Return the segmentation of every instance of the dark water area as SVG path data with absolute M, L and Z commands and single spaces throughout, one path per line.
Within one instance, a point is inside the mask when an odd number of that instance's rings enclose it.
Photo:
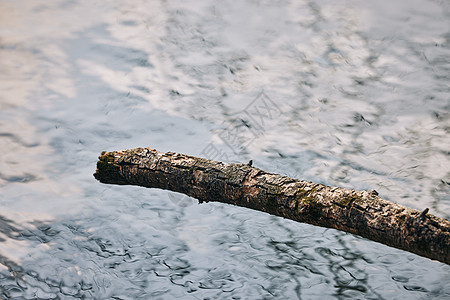
M 383 198 L 417 209 L 430 208 L 430 213 L 450 220 L 450 2 L 446 1 L 184 1 L 24 1 L 0 0 L 0 299 L 450 299 L 450 266 L 334 230 L 298 223 L 242 208 L 216 203 L 199 204 L 195 199 L 161 190 L 99 184 L 92 176 L 99 152 L 149 146 L 161 151 L 173 151 L 230 162 L 253 162 L 257 168 L 306 180 L 362 190 L 376 189 Z

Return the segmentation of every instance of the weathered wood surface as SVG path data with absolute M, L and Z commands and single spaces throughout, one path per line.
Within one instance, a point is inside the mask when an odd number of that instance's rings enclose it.
M 229 164 L 171 152 L 163 153 L 150 148 L 138 148 L 122 151 L 104 152 L 100 155 L 95 176 L 102 183 L 125 185 L 136 185 L 144 187 L 165 189 L 186 194 L 203 202 L 216 201 L 250 208 L 286 218 L 319 226 L 333 228 L 358 235 L 381 243 L 446 263 L 450 265 L 450 222 L 427 213 L 427 209 L 422 212 L 384 200 L 374 191 L 360 191 L 328 186 L 269 173 L 245 164 Z

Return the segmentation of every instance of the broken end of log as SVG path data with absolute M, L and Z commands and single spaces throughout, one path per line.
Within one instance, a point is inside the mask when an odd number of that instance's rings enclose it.
M 96 171 L 93 176 L 99 181 L 103 183 L 107 183 L 120 184 L 121 180 L 119 175 L 120 173 L 120 167 L 116 164 L 114 164 L 115 156 L 115 152 L 109 152 L 103 151 L 98 158 Z

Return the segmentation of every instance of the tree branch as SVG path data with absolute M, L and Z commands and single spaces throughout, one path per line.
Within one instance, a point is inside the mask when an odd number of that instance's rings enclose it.
M 397 248 L 446 263 L 450 265 L 450 221 L 428 214 L 428 208 L 421 212 L 380 198 L 376 191 L 358 191 L 314 183 L 265 172 L 248 164 L 229 164 L 171 152 L 163 153 L 150 148 L 137 148 L 123 151 L 103 152 L 100 156 L 94 177 L 102 183 L 125 185 L 136 185 L 151 188 L 159 188 L 182 193 L 195 198 L 202 202 L 216 201 L 254 209 L 297 221 L 348 232 Z

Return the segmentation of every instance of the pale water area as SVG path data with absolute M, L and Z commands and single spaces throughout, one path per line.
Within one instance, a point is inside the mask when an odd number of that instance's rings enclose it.
M 0 299 L 450 299 L 450 266 L 338 231 L 298 223 L 250 210 L 218 203 L 198 204 L 197 200 L 163 190 L 101 184 L 92 177 L 99 152 L 149 146 L 161 151 L 173 151 L 229 162 L 246 162 L 252 159 L 256 168 L 325 184 L 364 190 L 376 189 L 382 197 L 419 210 L 429 207 L 432 214 L 450 219 L 450 2 L 442 0 L 348 1 L 272 1 L 256 0 L 234 1 L 164 1 L 0 0 Z

